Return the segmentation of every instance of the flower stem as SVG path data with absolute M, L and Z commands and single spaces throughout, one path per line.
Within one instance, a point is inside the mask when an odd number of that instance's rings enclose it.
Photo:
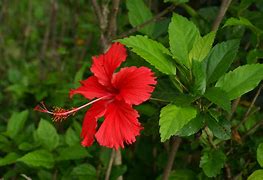
M 172 146 L 170 151 L 169 154 L 168 160 L 165 168 L 164 171 L 163 175 L 162 180 L 168 180 L 169 178 L 170 173 L 172 169 L 175 157 L 182 140 L 180 137 L 172 137 L 170 141 L 172 141 Z

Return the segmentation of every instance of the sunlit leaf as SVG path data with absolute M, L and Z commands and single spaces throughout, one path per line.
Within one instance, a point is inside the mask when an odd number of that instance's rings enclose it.
M 247 65 L 241 66 L 230 72 L 221 77 L 216 84 L 216 87 L 220 87 L 222 90 L 226 92 L 229 99 L 231 100 L 241 96 L 242 95 L 250 91 L 256 87 L 263 78 L 263 64 L 250 64 L 252 65 Z
M 176 68 L 171 59 L 169 50 L 167 49 L 161 44 L 156 41 L 150 39 L 145 36 L 142 36 L 139 35 L 135 36 L 130 36 L 130 37 L 118 40 L 118 41 L 127 46 L 131 48 L 131 50 L 140 56 L 148 62 L 154 66 L 160 71 L 164 73 L 170 75 L 168 74 L 174 75 L 176 72 Z
M 184 17 L 174 13 L 170 24 L 168 29 L 169 37 L 170 48 L 174 58 L 175 58 L 177 62 L 189 68 L 190 66 L 189 52 L 190 52 L 196 39 L 200 36 L 199 31 L 195 25 L 190 21 Z
M 208 150 L 210 151 L 205 151 L 201 158 L 200 162 L 200 166 L 203 170 L 205 174 L 209 177 L 214 177 L 219 174 L 221 170 L 224 166 L 225 160 L 226 162 L 226 157 L 224 153 L 222 151 L 218 150 Z
M 262 180 L 263 174 L 263 170 L 257 170 L 253 172 L 248 178 L 248 180 Z
M 214 82 L 224 74 L 228 69 L 234 60 L 236 56 L 236 54 L 238 50 L 239 45 L 239 41 L 237 40 L 231 40 L 224 42 L 220 43 L 213 47 L 211 51 L 205 59 L 206 64 L 207 68 L 206 67 L 207 82 L 210 83 Z
M 160 127 L 161 141 L 163 142 L 168 139 L 173 135 L 174 135 L 186 125 L 191 119 L 195 118 L 197 113 L 196 109 L 190 106 L 186 107 L 181 107 L 171 104 L 168 105 L 162 108 L 160 116 L 160 120 L 159 123 Z

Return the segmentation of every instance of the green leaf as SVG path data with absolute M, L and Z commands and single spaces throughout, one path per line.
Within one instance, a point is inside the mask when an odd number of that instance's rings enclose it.
M 261 167 L 263 168 L 263 143 L 259 144 L 259 145 L 257 149 L 257 160 Z
M 231 125 L 229 121 L 224 119 L 218 119 L 218 120 L 213 117 L 209 116 L 208 115 L 206 120 L 208 127 L 208 128 L 212 131 L 213 135 L 220 139 L 225 140 L 227 140 L 231 138 Z
M 206 89 L 206 70 L 205 63 L 194 60 L 192 65 L 192 71 L 194 78 L 194 83 L 192 88 L 193 88 L 194 93 L 200 95 L 204 94 L 204 93 Z
M 171 171 L 170 175 L 169 176 L 169 180 L 194 180 L 196 179 L 196 175 L 192 170 L 186 169 L 176 169 L 175 171 Z
M 188 136 L 192 135 L 196 133 L 204 126 L 205 118 L 203 114 L 198 114 L 196 117 L 191 120 L 185 125 L 184 124 L 183 128 L 178 131 L 176 135 L 181 136 Z
M 255 171 L 249 176 L 247 180 L 262 180 L 263 174 L 263 170 L 257 170 Z
M 38 178 L 40 180 L 48 180 L 52 179 L 52 173 L 48 171 L 44 170 L 40 170 L 37 172 Z
M 107 166 L 110 160 L 111 154 L 112 151 L 108 148 L 100 148 L 100 152 L 99 159 L 100 161 L 104 167 L 108 167 Z
M 220 171 L 224 166 L 226 160 L 226 156 L 225 155 L 222 151 L 213 149 L 214 150 L 205 151 L 202 157 L 201 158 L 200 162 L 200 166 L 203 170 L 205 174 L 209 177 L 215 177 L 218 173 L 219 175 Z
M 216 84 L 216 87 L 220 87 L 222 90 L 226 92 L 230 100 L 232 100 L 250 91 L 256 87 L 263 78 L 263 64 L 250 64 L 252 65 L 247 65 L 241 66 L 230 72 L 221 77 Z
M 28 116 L 28 110 L 27 110 L 17 113 L 16 112 L 12 114 L 12 115 L 8 122 L 7 127 L 7 134 L 13 139 L 19 134 L 24 127 L 25 121 L 27 120 Z
M 209 100 L 225 110 L 229 112 L 231 111 L 231 102 L 227 96 L 227 93 L 221 89 L 217 87 L 213 87 L 209 89 L 205 92 L 204 96 Z
M 248 64 L 250 64 L 257 63 L 258 59 L 262 59 L 263 57 L 263 50 L 259 49 L 254 49 L 250 51 L 249 52 L 246 58 Z
M 150 10 L 145 4 L 143 0 L 127 0 L 126 3 L 126 4 L 128 11 L 128 16 L 130 24 L 134 27 L 138 26 L 139 25 L 152 18 L 153 16 Z M 154 30 L 154 24 L 150 24 L 139 30 L 139 32 L 151 36 Z
M 30 166 L 37 167 L 39 167 L 52 168 L 54 164 L 54 160 L 52 154 L 45 150 L 35 150 L 37 151 L 30 152 L 25 155 L 17 160 L 18 161 L 22 162 Z
M 57 147 L 59 143 L 59 135 L 58 135 L 56 130 L 52 124 L 51 124 L 47 121 L 43 119 L 42 118 L 39 124 L 38 129 L 36 131 L 37 138 L 38 140 L 43 146 L 44 147 L 51 151 Z
M 231 18 L 228 19 L 224 25 L 223 28 L 229 26 L 234 26 L 239 25 L 244 26 L 248 28 L 253 32 L 258 35 L 259 35 L 263 32 L 262 30 L 258 28 L 254 25 L 247 19 L 242 17 L 236 18 L 231 17 Z
M 82 159 L 86 157 L 91 157 L 91 156 L 84 147 L 83 147 L 79 145 L 74 145 L 76 146 L 64 147 L 66 148 L 61 148 L 58 150 L 59 156 L 58 155 L 57 160 L 71 160 Z
M 160 120 L 159 123 L 160 127 L 161 141 L 163 142 L 168 139 L 173 135 L 174 135 L 180 130 L 192 119 L 196 117 L 197 112 L 195 108 L 189 106 L 187 107 L 181 107 L 171 104 L 168 105 L 162 108 L 160 116 Z
M 118 179 L 118 177 L 124 174 L 127 170 L 127 166 L 125 165 L 120 165 L 116 166 L 113 166 L 111 176 L 110 175 L 111 179 Z
M 19 155 L 13 152 L 8 153 L 5 157 L 1 158 L 0 159 L 0 166 L 4 166 L 12 164 L 16 162 L 16 161 L 19 157 Z
M 87 177 L 92 176 L 96 177 L 96 170 L 92 165 L 88 164 L 82 164 L 80 165 L 79 165 L 75 167 L 74 168 L 71 173 L 74 176 L 85 176 Z
M 152 95 L 152 100 L 158 100 L 166 102 L 172 102 L 177 105 L 186 106 L 184 105 L 189 105 L 197 98 L 195 97 L 187 94 L 183 94 L 178 91 L 173 85 L 173 84 L 170 79 L 166 78 L 161 78 L 157 79 L 159 80 L 155 89 L 155 90 Z M 175 77 L 170 77 L 173 78 Z
M 130 37 L 119 40 L 118 41 L 127 46 L 133 49 L 130 49 L 148 62 L 154 66 L 160 71 L 164 73 L 170 75 L 168 74 L 174 75 L 176 72 L 176 68 L 174 64 L 171 59 L 169 50 L 167 49 L 161 44 L 156 41 L 149 39 L 145 36 L 136 35 L 138 36 L 130 36 Z
M 72 146 L 80 143 L 80 139 L 77 135 L 75 131 L 74 131 L 70 126 L 66 132 L 65 137 L 66 144 L 69 144 L 67 145 Z
M 213 31 L 202 37 L 197 37 L 189 54 L 189 59 L 192 60 L 190 59 L 196 60 L 200 62 L 200 61 L 204 60 L 204 59 L 208 54 L 212 47 L 212 45 L 214 41 L 215 36 L 215 32 Z
M 74 83 L 76 84 L 81 80 L 83 79 L 83 76 L 86 70 L 89 65 L 89 63 L 84 63 L 81 67 L 77 72 L 75 75 L 74 79 Z
M 184 3 L 189 2 L 189 0 L 164 0 L 164 2 L 171 2 L 176 4 L 176 5 Z
M 207 82 L 210 83 L 214 82 L 226 72 L 232 63 L 236 56 L 236 54 L 238 50 L 239 45 L 239 41 L 237 40 L 228 40 L 230 41 L 223 42 L 218 44 L 212 48 L 212 49 L 204 61 L 206 62 L 207 66 L 206 70 L 207 78 Z
M 27 151 L 31 150 L 36 147 L 36 145 L 32 143 L 26 142 L 22 142 L 24 143 L 19 144 L 18 149 L 23 151 Z
M 173 14 L 173 16 L 170 24 L 168 29 L 169 37 L 170 48 L 174 58 L 181 64 L 184 65 L 189 68 L 191 64 L 189 58 L 189 53 L 192 48 L 195 41 L 197 37 L 200 37 L 199 31 L 195 25 L 190 21 L 183 17 L 177 14 Z

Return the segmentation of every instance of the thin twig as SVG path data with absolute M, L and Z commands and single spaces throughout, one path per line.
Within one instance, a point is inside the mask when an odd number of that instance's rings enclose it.
M 97 1 L 98 0 L 92 0 L 92 4 L 95 11 L 95 13 L 98 18 L 100 25 L 102 22 L 102 18 L 103 20 L 101 8 L 100 7 Z
M 114 165 L 121 165 L 122 163 L 122 158 L 121 151 L 119 148 L 116 152 L 114 161 Z M 123 180 L 123 176 L 120 176 L 116 179 L 119 180 Z
M 236 126 L 236 129 L 239 129 L 242 124 L 244 124 L 247 120 L 254 105 L 263 87 L 263 84 L 261 84 L 254 97 L 249 107 L 240 123 Z
M 248 136 L 253 133 L 256 129 L 263 125 L 263 119 L 259 121 L 255 124 L 243 135 L 242 140 L 243 140 Z
M 24 179 L 29 180 L 33 180 L 31 178 L 24 174 L 20 174 Z
M 176 8 L 174 7 L 176 6 L 172 5 L 170 6 L 152 18 L 137 26 L 131 29 L 126 32 L 125 32 L 118 36 L 113 38 L 114 39 L 120 39 L 126 37 L 131 34 L 145 27 L 145 26 L 150 24 L 156 21 L 163 16 L 172 11 Z
M 235 99 L 232 105 L 231 112 L 228 116 L 227 119 L 230 120 L 232 119 L 233 115 L 236 111 L 237 108 L 240 101 L 240 97 L 236 99 Z
M 204 130 L 208 138 L 208 141 L 211 146 L 213 149 L 217 149 L 216 145 L 213 143 L 213 137 L 209 135 L 208 128 L 209 127 L 205 127 L 205 129 Z
M 101 45 L 104 53 L 106 51 L 109 45 L 110 40 L 109 42 L 107 35 L 106 37 L 105 32 L 107 30 L 108 22 L 107 23 L 108 15 L 108 4 L 104 4 L 102 9 L 97 2 L 97 0 L 92 0 L 92 4 L 96 15 L 98 17 L 100 30 L 100 37 Z
M 226 12 L 230 5 L 232 0 L 223 0 L 220 7 L 219 12 L 214 22 L 212 27 L 212 31 L 217 31 L 219 27 L 219 26 L 222 21 L 224 17 Z
M 116 35 L 117 27 L 117 16 L 119 8 L 120 0 L 113 0 L 112 5 L 111 15 L 109 21 L 108 34 L 106 35 L 110 38 Z
M 109 162 L 105 177 L 105 180 L 109 180 L 110 176 L 113 163 L 115 156 L 115 150 L 113 149 L 111 153 L 110 161 Z
M 180 137 L 174 137 L 171 139 L 172 143 L 172 147 L 169 153 L 169 155 L 167 163 L 165 168 L 164 171 L 162 180 L 168 180 L 169 178 L 170 173 L 172 169 L 175 157 L 179 147 L 182 140 Z
M 225 168 L 227 179 L 230 180 L 232 179 L 232 176 L 230 166 L 227 164 L 225 164 L 224 168 L 225 166 Z

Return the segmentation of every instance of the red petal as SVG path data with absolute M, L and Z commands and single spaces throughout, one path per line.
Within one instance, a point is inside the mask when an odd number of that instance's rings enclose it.
M 119 67 L 122 62 L 126 60 L 127 55 L 125 47 L 122 44 L 118 43 L 114 43 L 106 53 L 101 55 L 97 57 L 93 57 L 93 63 L 91 69 L 91 70 L 98 79 L 101 84 L 105 86 L 111 86 L 111 82 L 112 74 L 114 73 L 115 69 Z
M 107 103 L 107 101 L 101 100 L 102 101 L 95 102 L 87 112 L 86 112 L 83 123 L 82 128 L 81 136 L 83 139 L 81 144 L 84 146 L 91 146 L 94 141 L 94 137 L 96 130 L 97 124 L 97 120 L 98 118 L 103 116 L 105 112 Z
M 70 91 L 70 97 L 71 97 L 76 94 L 80 94 L 87 98 L 88 99 L 92 99 L 96 97 L 97 98 L 104 96 L 109 95 L 109 94 L 105 88 L 100 84 L 95 76 L 92 76 L 83 81 L 81 81 L 82 86 L 81 86 L 78 88 Z
M 123 99 L 126 103 L 130 104 L 134 104 L 137 105 L 149 99 L 154 89 L 154 85 L 157 83 L 155 79 L 154 75 L 149 68 L 143 67 L 138 68 L 136 67 L 129 67 L 127 68 L 123 68 L 117 73 L 113 76 L 112 83 L 115 88 L 119 90 L 119 94 L 115 97 L 119 100 Z
M 135 137 L 139 134 L 141 129 L 143 129 L 137 119 L 139 116 L 138 112 L 131 107 L 131 105 L 129 105 L 122 101 L 115 101 L 108 105 L 107 110 L 105 114 L 105 119 L 97 133 L 96 132 L 95 136 L 99 144 L 106 147 L 118 149 L 120 147 L 124 148 L 124 142 L 128 144 L 130 144 L 136 141 Z

